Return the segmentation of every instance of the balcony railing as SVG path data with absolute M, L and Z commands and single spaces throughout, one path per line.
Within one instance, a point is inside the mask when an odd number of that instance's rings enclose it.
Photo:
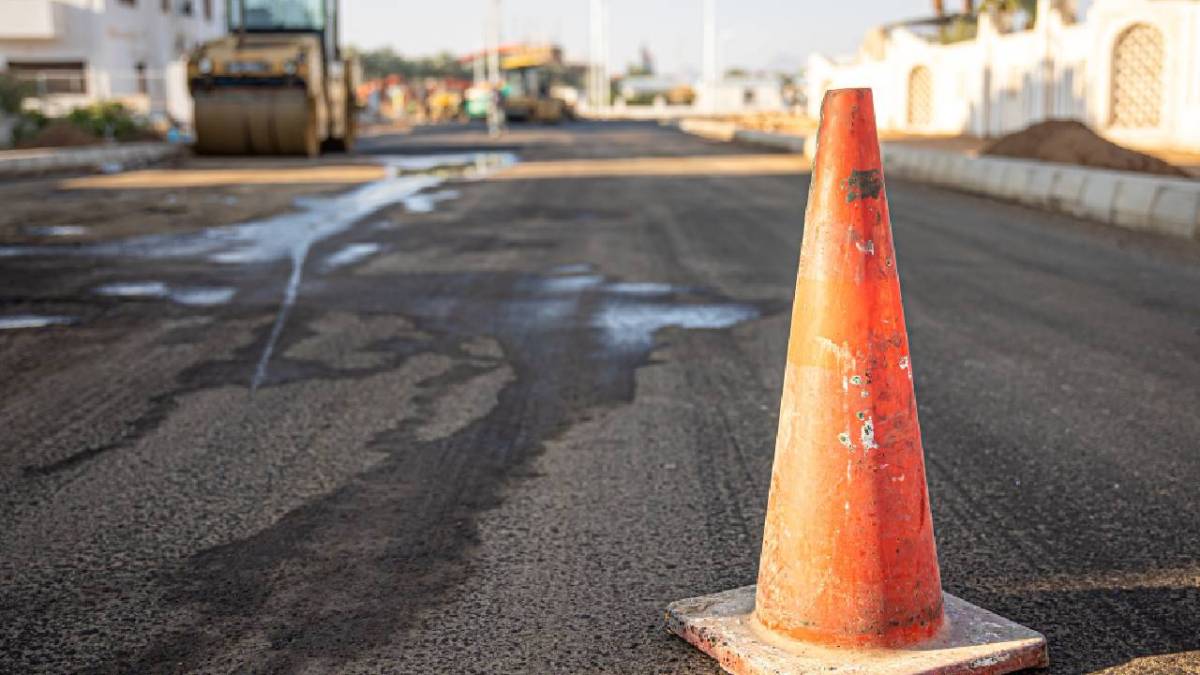
M 13 69 L 11 74 L 19 81 L 29 85 L 34 95 L 40 97 L 44 96 L 65 94 L 72 95 L 82 95 L 88 93 L 87 78 L 86 70 L 23 70 Z

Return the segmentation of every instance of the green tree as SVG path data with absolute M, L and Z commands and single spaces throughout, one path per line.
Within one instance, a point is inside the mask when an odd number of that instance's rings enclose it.
M 1022 12 L 1027 16 L 1030 25 L 1036 22 L 1037 8 L 1037 0 L 982 0 L 979 8 L 981 12 L 994 11 L 1000 16 L 1002 25 L 1006 24 L 1010 25 L 1015 15 Z
M 979 0 L 978 13 L 992 12 L 997 15 L 1000 31 L 1011 30 L 1016 16 L 1023 13 L 1027 18 L 1028 25 L 1032 26 L 1036 21 L 1037 13 L 1037 0 Z M 974 39 L 976 35 L 976 6 L 974 0 L 967 0 L 963 5 L 963 14 L 955 16 L 950 22 L 942 25 L 939 30 L 939 38 L 942 43 L 951 43 Z M 933 7 L 936 17 L 941 18 L 945 16 L 944 2 L 934 1 Z
M 364 51 L 360 55 L 364 76 L 371 79 L 394 75 L 399 75 L 409 79 L 429 77 L 441 78 L 445 77 L 467 79 L 472 75 L 470 68 L 451 53 L 443 52 L 432 56 L 413 58 L 406 58 L 390 48 Z

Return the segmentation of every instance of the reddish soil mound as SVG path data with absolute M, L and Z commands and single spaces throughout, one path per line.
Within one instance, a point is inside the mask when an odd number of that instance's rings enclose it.
M 1073 120 L 1049 120 L 997 139 L 982 150 L 981 154 L 1031 159 L 1072 164 L 1100 168 L 1171 176 L 1190 177 L 1185 171 L 1158 158 L 1119 146 L 1100 137 L 1084 124 Z
M 99 143 L 100 139 L 66 120 L 55 120 L 50 122 L 33 137 L 26 142 L 18 143 L 18 147 L 32 148 L 39 147 L 61 147 L 90 145 Z

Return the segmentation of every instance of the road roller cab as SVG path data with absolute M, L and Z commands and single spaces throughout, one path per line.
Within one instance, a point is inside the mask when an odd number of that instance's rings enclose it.
M 350 149 L 354 135 L 354 91 L 358 61 L 343 53 L 338 42 L 337 0 L 231 0 L 228 14 L 230 35 L 204 43 L 192 53 L 188 66 L 189 88 L 194 101 L 195 150 L 203 154 L 317 155 L 323 149 Z

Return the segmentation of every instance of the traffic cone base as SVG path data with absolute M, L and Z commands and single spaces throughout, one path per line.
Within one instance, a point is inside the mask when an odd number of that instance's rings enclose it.
M 739 675 L 768 675 L 841 672 L 896 675 L 971 673 L 998 674 L 1049 666 L 1045 637 L 1040 634 L 949 594 L 943 594 L 945 620 L 942 629 L 928 640 L 902 648 L 843 647 L 788 640 L 759 627 L 753 616 L 756 586 L 747 586 L 711 595 L 678 601 L 667 607 L 666 618 L 668 629 L 716 660 L 725 671 Z

